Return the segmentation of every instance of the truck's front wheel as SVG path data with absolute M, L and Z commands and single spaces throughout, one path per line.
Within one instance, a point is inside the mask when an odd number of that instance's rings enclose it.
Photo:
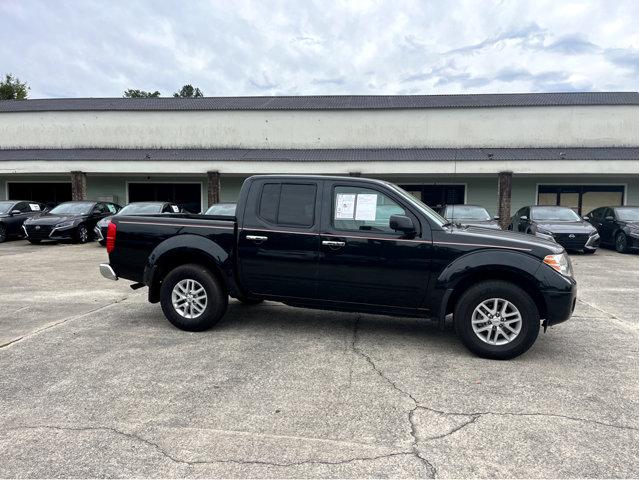
M 224 292 L 217 279 L 203 266 L 196 264 L 188 264 L 176 268 L 167 275 L 162 283 L 160 295 L 162 309 L 167 319 L 178 328 L 189 331 L 201 331 L 211 328 L 221 319 L 227 309 L 228 297 Z
M 535 303 L 527 293 L 516 285 L 503 281 L 486 281 L 474 285 L 464 292 L 456 305 L 453 318 L 456 331 L 467 348 L 479 356 L 494 359 L 510 359 L 525 353 L 534 343 L 540 330 L 540 317 Z

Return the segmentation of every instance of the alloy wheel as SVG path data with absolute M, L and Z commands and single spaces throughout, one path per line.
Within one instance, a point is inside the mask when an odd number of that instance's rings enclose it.
M 85 226 L 80 226 L 78 230 L 78 236 L 81 243 L 86 243 L 88 240 L 88 232 Z
M 616 238 L 616 248 L 618 252 L 623 252 L 626 250 L 627 246 L 627 240 L 626 236 L 622 233 L 620 233 Z
M 187 319 L 194 319 L 200 316 L 206 309 L 208 301 L 208 297 L 205 289 L 198 281 L 191 279 L 184 279 L 177 283 L 172 290 L 171 298 L 173 307 L 178 314 Z
M 492 345 L 504 345 L 510 343 L 518 336 L 521 331 L 523 322 L 521 314 L 517 307 L 509 301 L 502 298 L 492 298 L 483 301 L 475 308 L 471 317 L 471 323 L 473 331 L 483 342 Z

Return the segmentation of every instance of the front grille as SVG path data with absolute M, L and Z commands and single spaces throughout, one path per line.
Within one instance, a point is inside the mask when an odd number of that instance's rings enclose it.
M 582 249 L 585 245 L 589 238 L 589 234 L 577 234 L 563 233 L 561 234 L 555 234 L 553 235 L 557 243 L 558 243 L 567 249 Z M 574 238 L 570 238 L 570 234 L 574 236 Z
M 38 230 L 35 225 L 29 225 L 25 227 L 29 238 L 36 240 L 48 239 L 52 229 L 52 226 L 40 225 Z

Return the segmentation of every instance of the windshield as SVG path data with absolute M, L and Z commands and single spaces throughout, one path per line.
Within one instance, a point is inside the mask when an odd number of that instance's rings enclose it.
M 623 221 L 632 222 L 639 222 L 639 207 L 637 208 L 623 208 L 615 209 L 618 218 Z
M 566 207 L 535 207 L 531 209 L 531 216 L 533 220 L 542 221 L 578 221 L 582 219 L 572 210 Z
M 51 214 L 81 215 L 88 214 L 94 206 L 94 202 L 69 202 L 67 203 L 63 203 L 57 206 L 50 211 Z
M 235 215 L 236 208 L 236 204 L 215 204 L 210 207 L 205 213 L 207 215 L 222 215 L 231 216 Z
M 0 214 L 8 213 L 12 207 L 15 203 L 16 202 L 0 202 Z
M 445 217 L 450 220 L 462 219 L 466 219 L 483 221 L 490 220 L 491 218 L 486 209 L 482 207 L 469 205 L 451 205 L 446 207 L 444 214 Z
M 118 212 L 118 215 L 125 215 L 146 214 L 150 214 L 161 213 L 162 208 L 163 204 L 159 203 L 132 203 L 127 205 Z
M 410 203 L 421 211 L 425 215 L 440 227 L 448 223 L 450 223 L 442 217 L 432 209 L 414 196 L 410 194 L 403 189 L 391 183 L 386 183 L 386 185 L 392 189 Z

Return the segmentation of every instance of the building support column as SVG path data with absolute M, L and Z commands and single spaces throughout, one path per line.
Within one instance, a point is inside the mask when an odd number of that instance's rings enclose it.
M 208 171 L 207 176 L 208 206 L 210 206 L 220 202 L 220 192 L 221 188 L 220 181 L 220 175 L 218 171 Z
M 502 228 L 506 229 L 510 223 L 511 211 L 511 203 L 512 181 L 513 172 L 509 171 L 503 171 L 498 173 L 498 207 L 499 223 Z
M 72 200 L 76 201 L 79 200 L 87 200 L 87 180 L 85 172 L 77 171 L 71 171 L 72 193 Z

